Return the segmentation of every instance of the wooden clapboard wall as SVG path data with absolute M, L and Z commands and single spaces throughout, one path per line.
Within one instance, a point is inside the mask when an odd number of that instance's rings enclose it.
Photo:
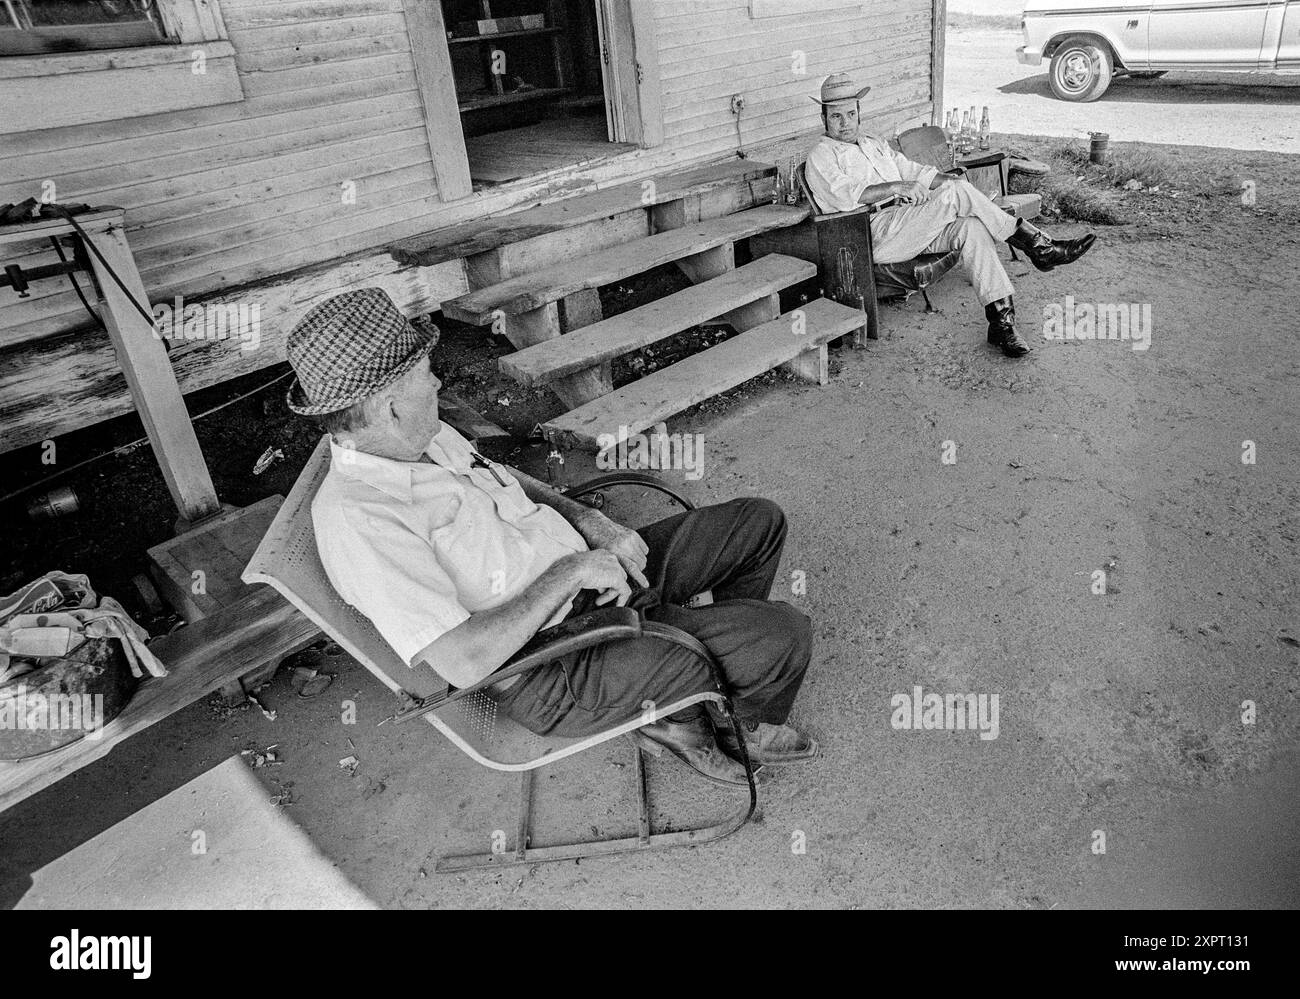
M 129 240 L 152 301 L 210 296 L 254 282 L 273 282 L 255 293 L 264 327 L 271 329 L 344 280 L 398 281 L 406 306 L 431 308 L 460 285 L 454 272 L 394 275 L 382 259 L 348 266 L 344 274 L 307 276 L 302 286 L 276 281 L 276 276 L 379 246 L 388 240 L 437 227 L 441 208 L 402 0 L 222 0 L 222 10 L 246 99 L 231 104 L 0 137 L 0 203 L 38 196 L 52 182 L 58 201 L 125 206 Z M 84 329 L 89 319 L 65 280 L 34 283 L 31 299 L 19 300 L 6 290 L 0 305 L 0 452 L 130 409 L 106 336 Z M 228 344 L 183 344 L 172 354 L 183 388 L 190 390 L 282 360 L 283 349 L 231 350 Z
M 749 0 L 654 0 L 649 20 L 657 62 L 664 141 L 652 148 L 445 204 L 439 198 L 403 0 L 221 0 L 246 100 L 239 103 L 0 137 L 0 203 L 40 195 L 52 181 L 59 200 L 126 207 L 129 237 L 151 299 L 260 305 L 262 337 L 256 350 L 245 350 L 235 341 L 173 343 L 171 358 L 183 391 L 191 391 L 280 362 L 287 329 L 315 300 L 346 288 L 378 283 L 409 313 L 437 310 L 442 300 L 466 291 L 464 271 L 457 260 L 431 268 L 398 268 L 382 247 L 398 239 L 489 214 L 733 155 L 737 142 L 729 95 L 741 91 L 748 100 L 742 123 L 744 147 L 756 158 L 808 144 L 821 125 L 809 97 L 826 74 L 846 69 L 874 87 L 863 111 L 878 130 L 930 117 L 932 0 L 884 0 L 806 13 L 753 18 Z M 41 281 L 25 301 L 0 293 L 0 453 L 130 411 L 131 402 L 106 336 L 94 330 L 65 281 Z M 806 54 L 805 75 L 792 72 L 796 49 Z M 343 202 L 345 182 L 355 183 L 356 204 Z M 49 262 L 50 255 L 8 262 Z
M 747 102 L 740 121 L 745 147 L 758 148 L 796 134 L 819 131 L 818 107 L 809 100 L 827 74 L 846 71 L 872 90 L 863 101 L 863 117 L 871 127 L 892 132 L 894 124 L 930 119 L 933 0 L 884 0 L 806 11 L 798 0 L 784 4 L 787 16 L 752 17 L 750 0 L 658 0 L 654 5 L 665 141 L 688 156 L 705 158 L 735 150 L 735 119 L 730 110 L 730 94 L 743 93 Z

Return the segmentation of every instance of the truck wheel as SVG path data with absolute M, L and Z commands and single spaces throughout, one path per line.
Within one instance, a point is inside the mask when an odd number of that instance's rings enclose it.
M 1107 89 L 1113 77 L 1113 59 L 1108 46 L 1095 40 L 1083 37 L 1071 37 L 1062 42 L 1053 55 L 1049 71 L 1049 83 L 1054 94 L 1060 99 L 1072 102 L 1089 102 L 1097 100 Z

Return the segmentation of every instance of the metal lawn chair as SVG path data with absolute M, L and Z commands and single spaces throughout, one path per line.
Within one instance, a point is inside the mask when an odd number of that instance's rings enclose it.
M 1008 189 L 1011 158 L 1005 151 L 988 151 L 957 160 L 956 165 L 965 171 L 966 179 L 1004 210 L 1018 218 L 1033 220 L 1041 213 L 1042 196 L 1036 193 L 1011 194 Z M 944 129 L 931 125 L 917 127 L 901 133 L 896 140 L 899 151 L 910 160 L 944 170 L 950 170 L 952 165 Z M 1013 247 L 1009 247 L 1012 260 L 1019 259 Z
M 342 600 L 329 582 L 318 555 L 311 515 L 311 502 L 330 465 L 328 435 L 318 445 L 242 576 L 245 583 L 269 583 L 398 696 L 402 706 L 395 720 L 424 717 L 456 747 L 487 768 L 522 775 L 521 799 L 513 850 L 443 857 L 434 868 L 439 872 L 514 864 L 564 860 L 704 843 L 729 835 L 749 821 L 757 802 L 754 774 L 718 665 L 705 647 L 690 635 L 664 624 L 641 619 L 633 608 L 599 608 L 541 632 L 502 667 L 479 684 L 463 689 L 451 688 L 427 666 L 408 667 L 365 616 Z M 749 803 L 719 823 L 671 832 L 652 832 L 643 751 L 633 743 L 638 809 L 636 836 L 541 847 L 530 846 L 533 771 L 599 745 L 694 704 L 713 701 L 730 722 L 740 743 L 749 785 Z M 717 688 L 645 711 L 606 731 L 583 739 L 537 736 L 501 713 L 489 684 L 545 665 L 566 654 L 604 642 L 648 635 L 689 649 L 709 663 Z M 659 489 L 690 510 L 691 503 L 643 472 L 608 474 L 565 492 L 574 499 L 617 485 L 632 484 Z

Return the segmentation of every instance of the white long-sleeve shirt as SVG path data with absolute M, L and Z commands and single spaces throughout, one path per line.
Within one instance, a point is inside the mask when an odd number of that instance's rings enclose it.
M 892 150 L 886 142 L 874 136 L 860 134 L 857 143 L 846 143 L 825 135 L 808 155 L 805 171 L 810 189 L 820 211 L 826 213 L 849 211 L 860 207 L 859 199 L 864 189 L 878 184 L 901 181 L 917 181 L 928 187 L 939 171 L 934 167 L 917 163 Z

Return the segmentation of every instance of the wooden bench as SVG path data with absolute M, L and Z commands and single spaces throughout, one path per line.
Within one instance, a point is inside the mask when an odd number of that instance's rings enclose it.
M 744 266 L 567 335 L 503 356 L 497 361 L 501 371 L 528 387 L 550 383 L 711 320 L 733 321 L 733 312 L 816 275 L 816 267 L 811 263 L 779 254 L 769 254 Z
M 827 343 L 863 327 L 867 319 L 862 310 L 819 298 L 784 315 L 779 315 L 775 294 L 762 304 L 770 311 L 770 319 L 715 346 L 644 377 L 561 416 L 543 423 L 543 430 L 563 446 L 595 450 L 621 440 L 718 393 L 783 364 L 798 377 L 824 385 L 827 380 Z
M 564 252 L 578 246 L 581 254 L 618 241 L 650 234 L 650 209 L 686 203 L 696 219 L 726 214 L 771 199 L 776 167 L 752 160 L 732 160 L 659 177 L 626 183 L 520 211 L 448 227 L 392 244 L 388 250 L 399 263 L 423 266 L 464 258 L 470 271 L 496 270 L 494 281 L 525 271 L 538 262 L 561 259 Z
M 796 224 L 807 215 L 807 208 L 768 205 L 707 220 L 691 221 L 680 214 L 660 218 L 658 225 L 667 226 L 680 223 L 679 227 L 596 253 L 534 270 L 443 303 L 443 313 L 450 318 L 481 326 L 490 325 L 520 350 L 559 337 L 562 329 L 558 303 L 585 291 L 594 296 L 598 288 L 674 261 L 695 281 L 703 281 L 734 269 L 734 243 L 764 231 Z M 555 379 L 551 388 L 570 407 L 583 404 L 613 390 L 608 360 L 594 367 Z M 565 329 L 582 328 L 600 320 L 599 304 L 578 322 L 571 315 Z

